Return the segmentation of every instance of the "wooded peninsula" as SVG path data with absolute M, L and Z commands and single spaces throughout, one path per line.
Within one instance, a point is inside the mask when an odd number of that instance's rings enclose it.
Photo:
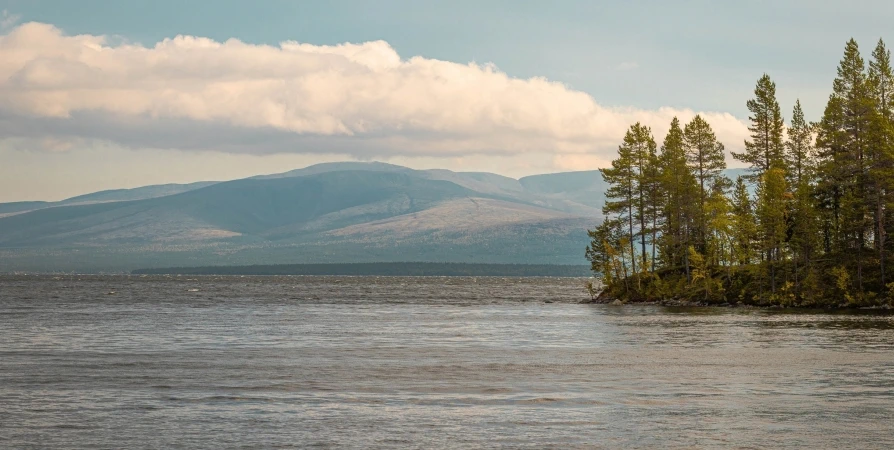
M 750 138 L 741 153 L 731 152 L 733 159 L 749 165 L 749 172 L 733 181 L 724 175 L 726 151 L 707 122 L 699 115 L 684 125 L 675 117 L 659 149 L 649 127 L 636 123 L 629 128 L 610 168 L 601 170 L 608 185 L 603 223 L 589 233 L 591 242 L 585 251 L 593 272 L 603 279 L 598 301 L 673 302 L 818 307 L 894 307 L 894 281 L 888 261 L 894 245 L 886 238 L 894 225 L 894 81 L 889 50 L 880 39 L 867 66 L 853 38 L 847 44 L 825 109 L 819 122 L 808 122 L 797 100 L 787 127 L 776 97 L 776 85 L 766 73 L 757 82 L 752 100 L 748 100 Z

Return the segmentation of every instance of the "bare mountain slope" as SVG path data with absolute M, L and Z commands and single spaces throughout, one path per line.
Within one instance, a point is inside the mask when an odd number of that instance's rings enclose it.
M 0 216 L 54 207 L 90 204 L 95 203 L 115 202 L 137 200 L 169 196 L 209 186 L 218 183 L 214 181 L 205 181 L 186 184 L 172 184 L 154 185 L 128 189 L 106 190 L 82 195 L 55 202 L 47 202 L 43 201 L 0 203 Z
M 45 207 L 0 218 L 0 270 L 122 270 L 150 266 L 308 262 L 393 261 L 433 261 L 579 264 L 586 239 L 585 229 L 599 219 L 598 209 L 551 192 L 544 193 L 526 188 L 523 182 L 494 174 L 453 172 L 444 170 L 419 171 L 385 164 L 350 163 L 314 166 L 285 174 L 214 183 L 170 195 L 128 200 L 124 197 L 94 196 L 97 203 Z

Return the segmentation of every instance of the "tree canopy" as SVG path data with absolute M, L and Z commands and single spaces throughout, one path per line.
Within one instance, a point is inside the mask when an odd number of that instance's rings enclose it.
M 733 303 L 810 306 L 894 306 L 894 286 L 886 272 L 886 260 L 893 244 L 886 238 L 894 224 L 894 71 L 884 42 L 879 40 L 867 65 L 855 40 L 847 41 L 826 107 L 817 123 L 807 121 L 799 99 L 793 104 L 790 123 L 786 126 L 776 94 L 776 85 L 766 72 L 757 79 L 753 98 L 747 101 L 750 125 L 743 152 L 732 152 L 730 157 L 749 166 L 749 173 L 732 181 L 724 175 L 727 154 L 707 121 L 697 115 L 684 125 L 675 117 L 659 149 L 649 128 L 637 123 L 630 127 L 610 168 L 601 171 L 609 185 L 603 225 L 590 232 L 591 241 L 586 253 L 593 271 L 604 278 L 603 297 L 633 301 L 681 299 L 706 303 Z

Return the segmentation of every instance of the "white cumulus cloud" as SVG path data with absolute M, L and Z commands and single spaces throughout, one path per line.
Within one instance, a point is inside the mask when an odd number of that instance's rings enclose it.
M 103 35 L 67 35 L 52 25 L 29 22 L 0 35 L 0 133 L 10 138 L 51 142 L 56 149 L 87 140 L 108 141 L 131 147 L 213 150 L 240 153 L 339 153 L 361 158 L 404 156 L 516 155 L 529 152 L 554 154 L 557 166 L 607 163 L 630 124 L 639 121 L 651 126 L 659 142 L 674 115 L 687 122 L 697 112 L 665 107 L 655 110 L 601 106 L 591 95 L 544 78 L 516 79 L 488 64 L 463 64 L 420 57 L 403 58 L 384 41 L 326 46 L 285 41 L 277 46 L 247 44 L 235 39 L 219 42 L 202 37 L 178 36 L 147 46 L 130 43 L 114 43 Z M 702 112 L 729 149 L 739 148 L 748 132 L 744 123 L 728 113 Z

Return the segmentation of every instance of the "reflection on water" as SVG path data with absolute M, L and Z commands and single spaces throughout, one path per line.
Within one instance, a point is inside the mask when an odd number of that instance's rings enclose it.
M 239 446 L 438 447 L 731 447 L 891 448 L 894 407 L 894 316 L 877 313 L 807 313 L 779 310 L 588 305 L 576 303 L 586 297 L 581 280 L 493 278 L 210 277 L 5 277 L 0 277 L 0 440 L 7 447 L 235 447 Z

